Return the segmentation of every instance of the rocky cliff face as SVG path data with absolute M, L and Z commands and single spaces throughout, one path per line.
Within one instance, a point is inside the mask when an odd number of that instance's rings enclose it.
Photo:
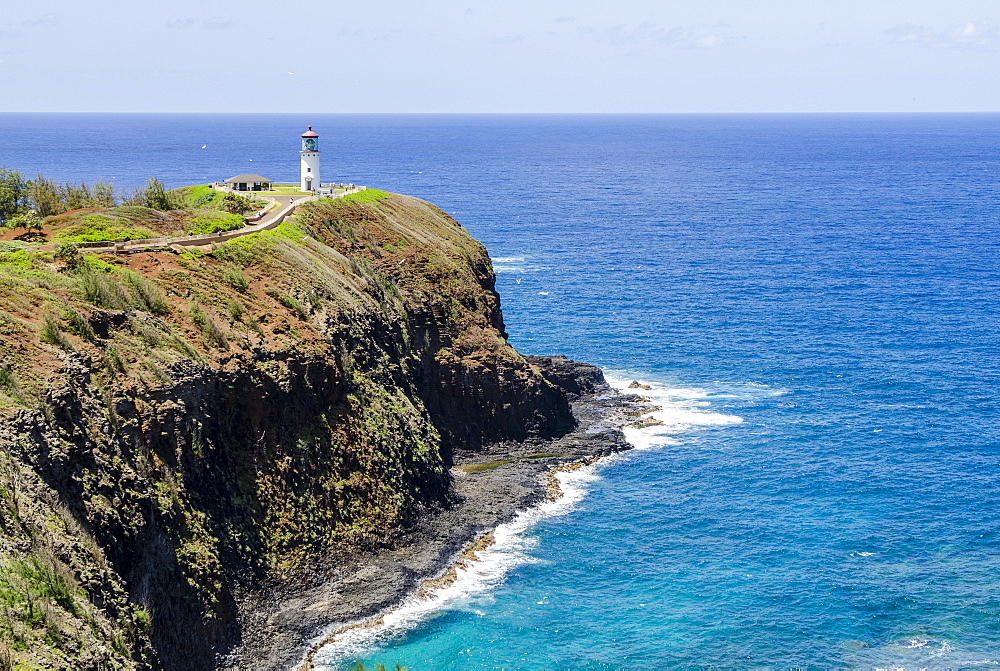
M 241 238 L 200 254 L 142 253 L 120 258 L 0 252 L 0 523 L 0 599 L 7 610 L 0 632 L 11 657 L 29 666 L 204 668 L 239 639 L 242 597 L 303 575 L 317 558 L 383 543 L 425 511 L 449 506 L 451 452 L 501 441 L 561 435 L 575 424 L 557 375 L 543 376 L 508 345 L 487 252 L 452 219 L 424 201 L 371 190 L 346 199 L 311 203 L 278 229 Z

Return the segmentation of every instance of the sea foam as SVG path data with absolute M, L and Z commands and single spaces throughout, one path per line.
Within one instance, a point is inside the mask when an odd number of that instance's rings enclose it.
M 364 656 L 401 638 L 437 614 L 450 610 L 475 609 L 474 598 L 496 589 L 517 566 L 537 561 L 530 553 L 538 540 L 527 532 L 542 520 L 568 513 L 586 496 L 592 483 L 598 479 L 600 470 L 620 459 L 630 458 L 627 452 L 616 454 L 574 470 L 554 472 L 561 494 L 535 507 L 518 513 L 513 520 L 497 527 L 493 534 L 493 543 L 457 565 L 454 578 L 430 590 L 422 590 L 373 623 L 346 629 L 330 637 L 314 658 L 317 668 L 335 668 L 345 660 Z M 644 416 L 659 420 L 662 424 L 641 428 L 626 427 L 624 432 L 630 444 L 638 451 L 680 443 L 677 435 L 696 427 L 732 425 L 743 422 L 742 417 L 711 411 L 711 399 L 719 397 L 702 388 L 672 386 L 650 380 L 638 380 L 650 389 L 635 389 L 628 386 L 634 378 L 620 373 L 605 374 L 609 384 L 622 393 L 637 393 L 649 399 L 658 409 Z
M 634 393 L 649 399 L 651 405 L 659 408 L 643 416 L 656 420 L 661 423 L 640 428 L 628 427 L 623 429 L 626 439 L 637 449 L 650 449 L 667 444 L 677 444 L 678 440 L 674 436 L 698 427 L 741 424 L 744 420 L 740 416 L 711 411 L 712 402 L 707 399 L 719 397 L 707 390 L 696 387 L 676 387 L 653 381 L 639 379 L 617 372 L 604 375 L 609 384 L 622 393 Z M 628 387 L 634 380 L 644 387 L 634 388 Z
M 559 471 L 554 474 L 559 484 L 560 495 L 535 507 L 518 513 L 513 520 L 497 527 L 493 533 L 493 543 L 484 549 L 476 551 L 472 560 L 461 561 L 456 567 L 454 579 L 442 587 L 420 592 L 406 600 L 397 608 L 386 614 L 374 625 L 351 628 L 333 636 L 316 655 L 315 662 L 318 668 L 334 668 L 345 659 L 360 656 L 405 634 L 436 614 L 446 610 L 471 608 L 473 598 L 498 586 L 515 567 L 537 560 L 528 553 L 536 545 L 537 539 L 524 533 L 541 520 L 567 513 L 587 494 L 588 484 L 599 478 L 595 471 L 598 464 L 591 464 L 571 471 Z

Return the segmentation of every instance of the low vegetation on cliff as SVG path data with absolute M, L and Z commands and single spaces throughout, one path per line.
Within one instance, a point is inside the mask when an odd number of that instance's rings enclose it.
M 237 229 L 245 225 L 247 214 L 268 207 L 268 202 L 243 195 L 216 190 L 210 185 L 196 185 L 167 191 L 159 180 L 151 177 L 146 186 L 120 194 L 109 184 L 58 184 L 40 175 L 31 181 L 0 166 L 0 240 L 15 239 L 33 242 L 51 241 L 79 243 L 109 241 L 114 242 L 159 237 L 206 234 Z M 3 235 L 3 228 L 12 231 Z
M 415 199 L 370 189 L 345 198 L 311 202 L 299 208 L 292 222 L 190 253 L 85 254 L 68 244 L 51 254 L 0 241 L 0 597 L 6 617 L 0 620 L 0 646 L 20 667 L 124 668 L 203 668 L 240 640 L 245 598 L 290 582 L 339 553 L 386 544 L 424 509 L 449 505 L 452 450 L 565 432 L 573 423 L 566 397 L 508 345 L 486 250 L 440 209 Z M 65 241 L 139 228 L 161 233 L 175 213 L 134 206 L 114 206 L 75 216 L 73 224 L 51 219 L 44 235 Z M 176 195 L 195 207 L 221 205 L 215 193 L 195 186 Z

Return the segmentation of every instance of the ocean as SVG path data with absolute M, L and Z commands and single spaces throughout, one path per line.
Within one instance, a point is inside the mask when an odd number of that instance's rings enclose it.
M 497 542 L 451 586 L 428 600 L 408 603 L 377 629 L 355 632 L 325 648 L 317 660 L 331 670 L 359 662 L 421 669 L 608 669 L 682 667 L 999 668 L 1000 648 L 1000 115 L 0 115 L 0 166 L 62 180 L 111 181 L 127 189 L 155 175 L 172 187 L 250 173 L 285 182 L 298 178 L 298 136 L 309 123 L 320 133 L 324 180 L 352 182 L 426 198 L 449 212 L 490 249 L 511 342 L 525 354 L 561 354 L 600 365 L 615 384 L 646 383 L 664 425 L 628 432 L 635 449 L 563 477 L 564 498 L 524 514 L 498 531 Z

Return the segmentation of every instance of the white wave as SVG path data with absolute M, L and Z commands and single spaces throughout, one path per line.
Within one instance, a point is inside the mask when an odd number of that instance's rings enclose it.
M 674 387 L 652 381 L 635 380 L 650 389 L 628 387 L 635 378 L 606 374 L 607 382 L 622 393 L 635 393 L 648 398 L 651 405 L 660 408 L 643 416 L 657 420 L 661 423 L 641 428 L 627 427 L 624 432 L 629 442 L 636 448 L 645 448 L 668 443 L 677 443 L 669 437 L 697 427 L 741 424 L 744 420 L 740 416 L 705 410 L 713 404 L 708 398 L 719 398 L 714 394 L 700 387 Z
M 376 625 L 349 629 L 334 636 L 315 657 L 318 668 L 331 668 L 349 658 L 362 656 L 414 629 L 435 614 L 448 609 L 473 609 L 474 598 L 495 589 L 515 567 L 536 561 L 529 552 L 537 542 L 527 531 L 544 519 L 568 513 L 585 497 L 592 482 L 598 479 L 597 469 L 620 459 L 629 458 L 627 453 L 619 453 L 575 470 L 556 472 L 562 496 L 520 513 L 511 521 L 496 528 L 492 545 L 475 553 L 475 560 L 460 562 L 454 580 L 443 586 L 412 596 L 397 608 L 384 615 Z M 692 427 L 737 424 L 743 421 L 741 417 L 705 410 L 711 403 L 708 398 L 718 398 L 706 390 L 695 387 L 671 387 L 657 382 L 645 382 L 651 389 L 627 389 L 632 379 L 607 373 L 606 377 L 612 386 L 626 393 L 637 392 L 649 398 L 652 404 L 662 407 L 648 415 L 661 421 L 661 425 L 641 429 L 625 428 L 626 439 L 637 449 L 656 447 L 680 442 L 671 436 Z
M 937 641 L 932 638 L 915 637 L 902 642 L 899 647 L 910 650 L 925 648 L 932 657 L 936 657 L 953 651 L 954 649 L 948 641 Z
M 927 668 L 930 657 L 936 659 L 931 665 L 946 668 L 956 668 L 952 660 L 955 649 L 947 640 L 940 640 L 925 636 L 915 636 L 884 645 L 876 650 L 869 651 L 865 657 L 881 658 L 873 664 L 863 662 L 859 665 L 887 671 L 898 669 L 905 670 L 915 668 Z M 971 663 L 963 662 L 957 666 L 966 666 Z
M 497 275 L 506 274 L 522 274 L 546 272 L 551 270 L 551 267 L 527 262 L 524 257 L 512 257 L 499 257 L 491 259 L 494 271 Z
M 556 473 L 562 495 L 529 510 L 519 512 L 513 520 L 495 528 L 493 545 L 475 552 L 475 561 L 462 562 L 456 569 L 456 577 L 451 583 L 431 591 L 411 597 L 396 609 L 386 614 L 376 626 L 349 629 L 333 637 L 316 655 L 317 668 L 333 668 L 348 658 L 362 656 L 376 647 L 415 628 L 435 613 L 448 609 L 469 608 L 472 598 L 491 590 L 501 584 L 510 571 L 518 566 L 537 561 L 527 553 L 538 542 L 525 532 L 545 518 L 566 514 L 587 494 L 589 484 L 598 478 L 595 472 L 595 463 L 575 470 Z

